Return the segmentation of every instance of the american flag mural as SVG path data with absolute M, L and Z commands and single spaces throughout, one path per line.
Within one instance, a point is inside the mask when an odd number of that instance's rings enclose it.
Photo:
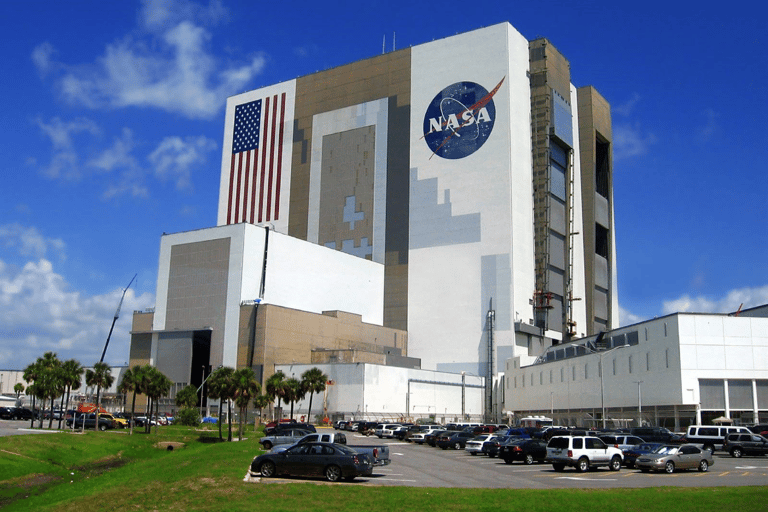
M 235 106 L 231 161 L 230 164 L 226 224 L 232 224 L 245 222 L 253 224 L 278 220 L 280 215 L 280 193 L 282 169 L 283 165 L 282 159 L 286 102 L 286 93 L 281 93 Z

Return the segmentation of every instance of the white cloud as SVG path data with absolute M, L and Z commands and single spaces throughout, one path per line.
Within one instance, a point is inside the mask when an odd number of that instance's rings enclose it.
M 124 128 L 120 137 L 115 138 L 111 146 L 102 151 L 88 162 L 89 167 L 93 168 L 103 173 L 117 174 L 108 180 L 108 185 L 102 196 L 105 200 L 120 195 L 126 194 L 136 197 L 145 197 L 149 195 L 145 180 L 145 172 L 138 163 L 132 153 L 135 146 L 131 129 Z
M 90 297 L 72 289 L 62 276 L 56 273 L 51 262 L 45 259 L 29 261 L 20 269 L 14 269 L 0 259 L 0 346 L 5 347 L 0 353 L 0 368 L 21 369 L 47 351 L 56 352 L 60 359 L 75 358 L 85 365 L 91 365 L 99 360 L 123 289 L 116 289 L 104 294 Z M 147 293 L 137 296 L 130 288 L 126 293 L 121 315 L 114 329 L 105 361 L 118 364 L 128 361 L 131 318 L 130 311 L 144 309 L 154 304 L 154 295 Z
M 711 109 L 707 109 L 702 113 L 705 118 L 705 123 L 697 129 L 697 135 L 700 143 L 705 143 L 711 140 L 717 132 L 719 128 L 718 120 L 720 115 Z
M 42 170 L 45 175 L 51 178 L 61 178 L 74 180 L 82 178 L 82 170 L 78 153 L 76 149 L 75 139 L 78 134 L 85 133 L 92 135 L 98 135 L 100 131 L 99 127 L 91 120 L 80 118 L 68 122 L 64 122 L 56 116 L 48 124 L 40 119 L 36 121 L 40 129 L 50 140 L 52 144 L 51 162 Z
M 229 13 L 220 1 L 211 0 L 207 6 L 203 6 L 194 2 L 187 0 L 143 0 L 143 6 L 140 12 L 140 19 L 144 27 L 149 30 L 160 31 L 170 25 L 174 25 L 186 20 L 193 20 L 205 24 L 216 24 L 227 19 Z
M 40 75 L 43 76 L 47 75 L 54 65 L 52 62 L 51 58 L 55 51 L 53 45 L 48 42 L 43 42 L 34 48 L 31 57 Z
M 668 301 L 664 301 L 662 309 L 664 315 L 676 312 L 711 313 L 731 313 L 737 311 L 742 303 L 744 309 L 766 304 L 768 304 L 768 285 L 760 287 L 735 289 L 727 293 L 725 297 L 715 298 L 700 296 L 694 296 L 684 295 L 676 299 Z
M 75 67 L 69 66 L 59 83 L 63 96 L 73 102 L 92 108 L 148 107 L 181 114 L 191 118 L 211 118 L 219 112 L 227 97 L 246 88 L 248 83 L 264 68 L 265 58 L 260 54 L 239 65 L 234 65 L 224 68 L 207 47 L 212 35 L 196 21 L 203 20 L 209 25 L 226 18 L 226 11 L 219 2 L 211 2 L 207 8 L 187 1 L 168 2 L 146 1 L 140 17 L 145 31 L 135 36 L 128 36 L 107 46 L 104 55 L 94 64 Z M 54 48 L 41 45 L 37 62 L 46 69 L 51 67 L 50 57 Z
M 65 259 L 64 251 L 65 247 L 64 241 L 58 238 L 45 238 L 35 227 L 25 227 L 17 223 L 12 224 L 0 225 L 0 247 L 14 251 L 19 255 L 23 257 L 43 258 L 48 257 L 49 250 L 54 253 L 61 260 Z
M 622 307 L 619 307 L 619 325 L 623 327 L 624 326 L 635 324 L 647 320 L 644 317 L 634 314 L 628 310 Z
M 654 144 L 657 140 L 655 135 L 651 133 L 643 133 L 643 130 L 637 125 L 633 126 L 628 124 L 623 123 L 614 125 L 613 130 L 613 155 L 615 161 L 627 158 L 643 155 L 647 153 L 650 146 Z
M 204 164 L 207 160 L 207 154 L 217 148 L 216 142 L 203 136 L 182 138 L 177 136 L 164 138 L 155 150 L 148 156 L 148 160 L 154 166 L 156 175 L 161 179 L 174 181 L 177 189 L 191 188 L 191 170 Z
M 629 116 L 632 112 L 641 99 L 641 97 L 638 93 L 634 93 L 632 97 L 624 103 L 620 105 L 612 107 L 611 112 L 622 116 Z

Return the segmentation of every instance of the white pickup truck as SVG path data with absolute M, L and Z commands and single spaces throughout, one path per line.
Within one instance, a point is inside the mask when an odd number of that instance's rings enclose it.
M 373 462 L 374 466 L 381 466 L 390 464 L 389 447 L 385 445 L 376 446 L 364 445 L 347 445 L 346 434 L 333 432 L 329 433 L 320 432 L 308 434 L 292 444 L 282 444 L 273 447 L 271 451 L 276 452 L 283 451 L 292 446 L 312 442 L 322 442 L 339 444 L 343 444 L 360 453 L 368 454 Z

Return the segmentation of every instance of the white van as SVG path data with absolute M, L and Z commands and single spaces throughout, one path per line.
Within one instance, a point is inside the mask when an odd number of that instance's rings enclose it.
M 700 445 L 703 445 L 703 449 L 713 452 L 717 449 L 721 449 L 726 436 L 733 433 L 739 433 L 752 434 L 748 428 L 741 426 L 702 425 L 692 425 L 688 427 L 685 435 L 687 442 Z

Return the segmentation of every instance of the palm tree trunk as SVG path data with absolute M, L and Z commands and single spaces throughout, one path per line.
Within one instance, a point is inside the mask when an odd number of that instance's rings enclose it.
M 62 421 L 65 417 L 66 411 L 64 408 L 64 401 L 65 395 L 62 393 L 61 401 L 60 406 L 60 413 L 61 411 L 60 417 L 58 423 L 58 430 L 61 430 L 62 426 Z
M 67 388 L 67 393 L 66 404 L 68 405 L 69 403 L 71 387 L 71 385 L 68 385 Z M 74 430 L 74 425 L 75 415 L 73 414 L 72 425 Z M 66 411 L 65 409 L 63 416 L 65 417 L 66 415 Z
M 307 414 L 307 423 L 312 423 L 311 417 L 312 419 L 311 412 L 313 395 L 314 393 L 310 390 L 309 395 L 310 393 L 309 406 Z
M 35 416 L 34 417 L 35 405 L 35 396 L 33 393 L 32 400 L 32 416 L 30 428 L 34 428 Z
M 134 426 L 135 422 L 135 409 L 136 395 L 136 391 L 134 388 L 133 392 L 132 405 L 131 413 L 130 426 L 130 435 L 134 434 L 133 433 Z
M 39 422 L 39 428 L 42 429 L 43 427 L 44 415 L 46 403 L 46 399 L 42 399 L 42 407 L 40 411 Z
M 227 402 L 228 414 L 228 442 L 232 442 L 232 431 L 231 412 L 231 404 L 228 398 Z
M 98 431 L 99 429 L 100 404 L 100 385 L 97 385 L 96 407 L 95 416 L 95 421 L 94 430 Z
M 218 415 L 218 419 L 217 424 L 218 422 L 219 437 L 220 441 L 223 439 L 222 434 L 222 424 L 221 426 L 222 420 L 222 411 L 223 399 L 224 398 L 220 397 L 219 407 L 218 410 L 219 414 Z

